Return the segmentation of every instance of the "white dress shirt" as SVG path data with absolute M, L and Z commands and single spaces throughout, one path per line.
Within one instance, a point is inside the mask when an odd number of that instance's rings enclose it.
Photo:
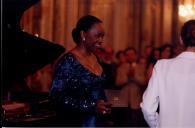
M 191 128 L 195 128 L 195 52 L 183 52 L 175 58 L 171 59 L 163 59 L 158 61 L 154 67 L 153 72 L 146 90 L 144 93 L 142 102 L 140 105 L 145 119 L 150 127 L 165 127 L 174 128 L 178 127 Z M 156 112 L 159 104 L 160 108 L 159 114 Z

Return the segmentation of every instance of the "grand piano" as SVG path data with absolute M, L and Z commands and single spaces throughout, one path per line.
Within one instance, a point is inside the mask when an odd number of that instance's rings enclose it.
M 18 81 L 22 81 L 23 78 L 31 74 L 44 67 L 44 66 L 53 62 L 65 51 L 64 47 L 61 46 L 53 42 L 48 41 L 44 39 L 42 39 L 30 34 L 22 31 L 20 27 L 20 20 L 25 10 L 26 10 L 38 2 L 40 1 L 38 0 L 3 0 L 3 23 L 2 27 L 3 31 L 2 36 L 3 34 L 2 47 L 2 61 L 3 79 L 2 81 L 3 89 L 8 90 L 14 83 Z
M 26 102 L 30 104 L 32 109 L 32 96 L 28 96 L 33 93 L 31 93 L 25 83 L 24 78 L 34 73 L 39 70 L 45 66 L 54 62 L 61 54 L 65 52 L 65 48 L 55 43 L 35 36 L 25 32 L 21 30 L 20 24 L 20 20 L 24 12 L 29 8 L 35 4 L 39 2 L 39 0 L 2 0 L 2 8 L 3 6 L 2 15 L 2 41 L 1 58 L 2 62 L 1 63 L 2 75 L 1 80 L 1 84 L 3 95 L 2 100 L 3 102 L 7 100 L 13 100 L 9 98 L 9 90 L 15 86 L 19 84 L 21 88 L 26 88 L 26 91 L 22 92 L 26 95 L 22 95 Z M 12 122 L 7 122 L 4 126 L 8 126 Z M 33 101 L 33 103 L 37 103 L 36 106 L 40 102 Z M 0 108 L 4 111 L 2 107 Z M 10 126 L 15 126 L 14 124 Z

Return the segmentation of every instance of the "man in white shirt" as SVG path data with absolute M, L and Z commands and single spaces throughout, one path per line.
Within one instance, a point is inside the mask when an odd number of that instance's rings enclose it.
M 190 128 L 195 127 L 195 20 L 191 20 L 186 22 L 182 28 L 181 33 L 182 42 L 186 46 L 186 50 L 173 59 L 163 59 L 159 60 L 155 66 L 147 88 L 144 93 L 142 102 L 140 105 L 145 119 L 150 127 L 181 127 Z M 159 105 L 159 113 L 156 111 Z

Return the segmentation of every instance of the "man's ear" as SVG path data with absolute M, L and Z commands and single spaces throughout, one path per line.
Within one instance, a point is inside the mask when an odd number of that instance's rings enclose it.
M 184 45 L 183 41 L 180 35 L 179 39 L 179 43 L 180 45 Z
M 85 37 L 86 39 L 85 34 L 86 34 L 83 30 L 81 31 L 80 32 L 81 40 L 85 41 Z

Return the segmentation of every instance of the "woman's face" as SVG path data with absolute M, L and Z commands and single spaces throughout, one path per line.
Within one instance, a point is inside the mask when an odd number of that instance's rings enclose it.
M 154 53 L 154 57 L 157 61 L 160 57 L 160 51 L 159 50 L 155 50 Z
M 98 23 L 94 24 L 91 28 L 92 29 L 89 29 L 86 33 L 85 31 L 85 36 L 86 40 L 84 44 L 84 45 L 88 51 L 93 52 L 97 51 L 95 50 L 99 48 L 100 48 L 102 43 L 103 43 L 103 38 L 105 34 L 104 29 L 102 23 Z
M 137 58 L 137 55 L 135 51 L 131 49 L 126 52 L 126 57 L 127 61 L 132 62 L 136 62 Z
M 161 59 L 166 59 L 170 58 L 171 53 L 171 49 L 168 47 L 164 49 L 161 54 Z
M 119 62 L 122 63 L 126 62 L 126 58 L 124 53 L 121 53 L 119 56 Z

